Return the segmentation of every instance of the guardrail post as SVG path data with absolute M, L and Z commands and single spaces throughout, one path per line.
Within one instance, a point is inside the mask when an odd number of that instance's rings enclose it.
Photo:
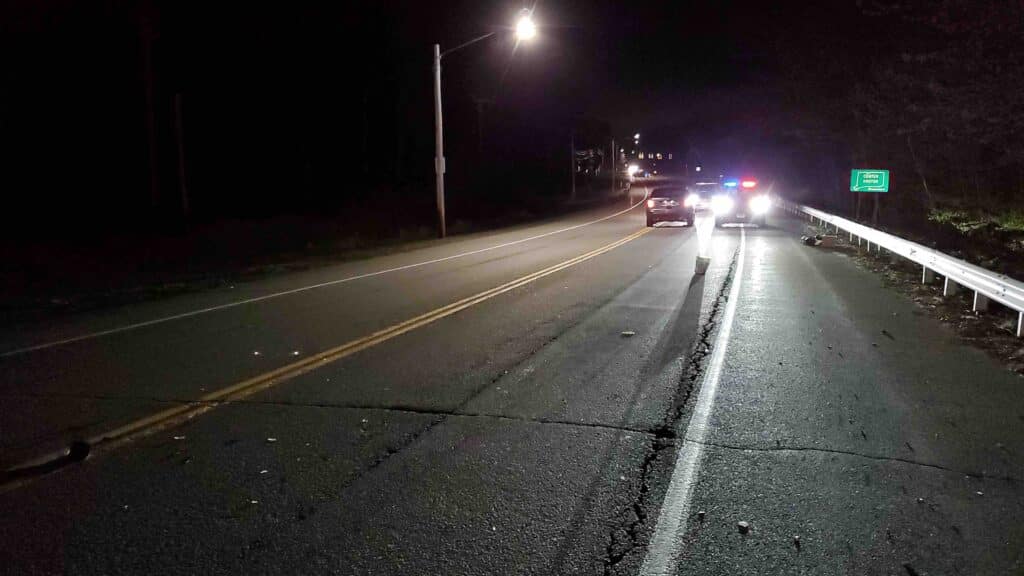
M 935 279 L 935 272 L 931 270 L 924 266 L 922 268 L 922 284 L 929 284 L 933 283 Z
M 1018 320 L 1016 333 L 1016 337 L 1021 337 L 1024 332 L 1024 311 L 1018 311 Z
M 956 282 L 952 281 L 949 277 L 944 278 L 943 293 L 943 297 L 948 297 L 954 295 L 958 292 L 959 286 Z
M 985 296 L 979 292 L 975 291 L 974 297 L 973 310 L 976 311 L 983 311 L 988 310 L 989 298 Z

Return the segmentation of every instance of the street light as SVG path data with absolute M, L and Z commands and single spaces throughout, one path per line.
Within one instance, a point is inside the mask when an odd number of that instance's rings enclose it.
M 516 25 L 516 35 L 518 40 L 522 41 L 531 40 L 536 36 L 537 32 L 536 26 L 532 19 L 532 15 L 528 12 L 524 12 L 520 17 Z
M 436 150 L 435 161 L 436 187 L 437 206 L 439 225 L 439 237 L 444 238 L 446 234 L 444 183 L 444 174 L 446 170 L 444 152 L 441 88 L 441 61 L 442 57 L 496 35 L 499 32 L 490 32 L 445 51 L 441 52 L 439 43 L 433 46 L 433 56 L 435 119 L 435 146 Z M 515 35 L 518 42 L 532 40 L 537 34 L 537 28 L 532 19 L 532 10 L 523 10 L 514 28 Z

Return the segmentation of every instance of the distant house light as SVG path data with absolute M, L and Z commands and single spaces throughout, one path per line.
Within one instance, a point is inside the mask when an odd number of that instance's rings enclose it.
M 656 157 L 658 160 L 662 160 L 662 154 L 657 152 Z
M 673 159 L 673 154 L 671 153 L 668 154 L 668 159 L 671 160 Z

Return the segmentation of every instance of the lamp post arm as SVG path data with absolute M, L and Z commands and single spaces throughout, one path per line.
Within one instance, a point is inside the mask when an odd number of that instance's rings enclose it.
M 443 57 L 449 54 L 457 51 L 479 42 L 491 37 L 497 34 L 497 31 L 494 31 L 470 40 L 453 48 L 441 52 L 440 56 Z

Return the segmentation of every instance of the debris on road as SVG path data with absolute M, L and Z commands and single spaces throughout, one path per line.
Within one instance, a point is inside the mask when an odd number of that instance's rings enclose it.
M 801 241 L 808 246 L 820 246 L 828 248 L 835 247 L 837 238 L 831 235 L 813 234 L 801 235 Z
M 793 538 L 793 542 L 798 551 L 801 547 L 801 543 L 800 536 L 798 535 L 794 535 Z
M 635 336 L 637 332 L 633 331 L 627 331 L 629 330 L 621 332 L 621 336 L 626 338 Z
M 180 436 L 174 436 L 173 439 L 177 441 L 184 440 L 186 439 L 186 436 L 182 435 Z
M 882 335 L 894 341 L 895 341 L 895 339 L 893 335 L 885 329 L 882 329 L 881 332 Z
M 267 443 L 275 443 L 277 442 L 277 438 L 273 437 L 269 437 L 265 439 Z
M 748 522 L 744 521 L 737 522 L 737 527 L 740 534 L 746 534 L 750 531 L 750 526 Z
M 707 513 L 704 511 L 698 511 L 697 515 L 700 522 L 703 522 Z

